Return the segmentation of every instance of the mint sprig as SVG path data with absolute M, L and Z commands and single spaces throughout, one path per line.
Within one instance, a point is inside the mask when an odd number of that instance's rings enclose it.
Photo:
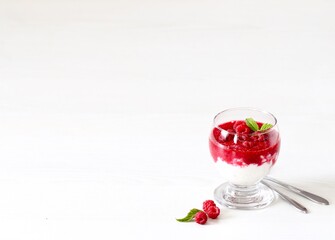
M 252 118 L 246 118 L 245 121 L 247 126 L 253 131 L 258 131 L 259 129 L 259 127 L 255 120 Z
M 260 131 L 265 131 L 273 127 L 273 125 L 268 123 L 265 123 L 261 126 Z
M 269 123 L 263 123 L 260 129 L 256 121 L 252 118 L 246 118 L 245 120 L 246 124 L 251 130 L 255 132 L 258 131 L 265 131 L 273 127 L 273 125 Z
M 186 217 L 178 219 L 176 219 L 177 221 L 182 222 L 188 222 L 192 220 L 198 212 L 202 211 L 201 210 L 194 208 L 190 210 Z

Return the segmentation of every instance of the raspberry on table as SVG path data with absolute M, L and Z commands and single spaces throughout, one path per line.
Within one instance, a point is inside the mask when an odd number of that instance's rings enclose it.
M 200 224 L 204 224 L 207 222 L 208 218 L 216 219 L 219 215 L 220 213 L 220 209 L 218 208 L 213 200 L 207 200 L 203 202 L 203 211 L 199 209 L 194 208 L 190 210 L 186 217 L 177 219 L 176 220 L 180 222 L 189 222 L 193 220 L 197 223 Z
M 209 218 L 214 219 L 216 219 L 220 214 L 220 209 L 218 207 L 214 206 L 210 206 L 206 212 Z
M 196 223 L 201 224 L 205 224 L 207 221 L 207 216 L 205 212 L 201 211 L 200 210 L 197 214 L 196 212 L 195 218 L 194 218 L 196 222 Z
M 216 206 L 215 202 L 212 200 L 207 200 L 203 202 L 203 209 L 206 213 L 208 209 L 208 208 L 212 206 Z

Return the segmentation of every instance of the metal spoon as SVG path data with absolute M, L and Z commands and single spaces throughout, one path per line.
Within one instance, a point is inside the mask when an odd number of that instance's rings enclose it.
M 263 179 L 266 180 L 267 180 L 275 183 L 295 193 L 312 201 L 316 203 L 322 204 L 325 205 L 329 205 L 329 202 L 325 199 L 319 196 L 314 194 L 298 188 L 280 181 L 268 176 Z
M 308 213 L 308 212 L 307 208 L 302 205 L 289 197 L 278 190 L 274 188 L 269 184 L 264 181 L 262 181 L 262 185 L 263 184 L 274 191 L 283 199 L 292 205 L 299 210 L 304 213 Z

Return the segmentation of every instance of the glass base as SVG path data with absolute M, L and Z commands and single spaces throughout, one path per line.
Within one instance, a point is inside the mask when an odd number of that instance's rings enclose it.
M 233 209 L 251 210 L 264 208 L 271 204 L 275 197 L 273 191 L 266 186 L 260 183 L 250 186 L 245 186 L 235 185 L 231 183 L 227 182 L 222 184 L 215 189 L 214 193 L 214 197 L 216 201 L 220 204 Z

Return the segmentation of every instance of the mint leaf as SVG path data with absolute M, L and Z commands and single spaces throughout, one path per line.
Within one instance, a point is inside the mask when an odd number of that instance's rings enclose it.
M 252 118 L 246 118 L 245 121 L 247 126 L 253 131 L 258 131 L 259 129 L 259 127 L 255 120 Z
M 200 211 L 201 211 L 201 210 L 194 208 L 190 210 L 186 217 L 178 219 L 176 219 L 177 221 L 182 222 L 188 222 L 192 220 L 196 214 L 197 213 Z
M 265 131 L 273 127 L 273 125 L 268 123 L 265 123 L 261 126 L 260 131 Z

